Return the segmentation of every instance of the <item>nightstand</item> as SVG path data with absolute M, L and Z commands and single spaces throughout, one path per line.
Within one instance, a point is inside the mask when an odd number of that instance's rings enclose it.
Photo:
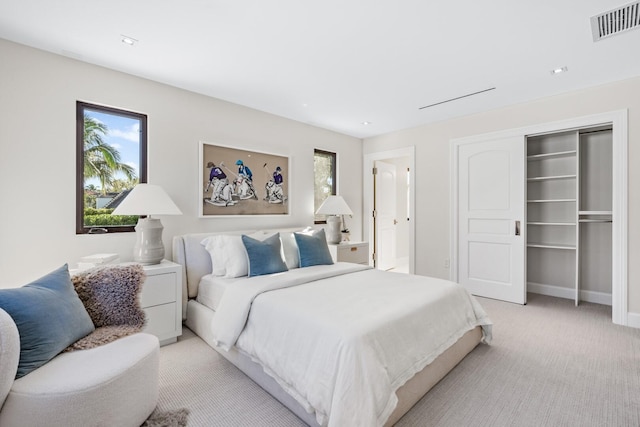
M 332 258 L 336 262 L 348 262 L 366 265 L 369 265 L 369 246 L 367 242 L 344 242 L 337 244 L 330 244 L 328 245 Z
M 141 305 L 147 315 L 147 325 L 143 331 L 157 336 L 161 345 L 169 344 L 177 341 L 177 337 L 182 334 L 182 266 L 164 259 L 160 264 L 143 266 L 147 277 L 143 285 L 140 297 Z

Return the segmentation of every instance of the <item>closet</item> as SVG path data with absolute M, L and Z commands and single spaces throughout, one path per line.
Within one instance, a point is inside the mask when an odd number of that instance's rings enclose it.
M 582 300 L 611 305 L 612 281 L 612 192 L 613 184 L 612 127 L 587 128 L 550 134 L 526 137 L 526 155 L 527 159 L 526 210 L 526 278 L 528 291 L 575 299 L 576 306 Z

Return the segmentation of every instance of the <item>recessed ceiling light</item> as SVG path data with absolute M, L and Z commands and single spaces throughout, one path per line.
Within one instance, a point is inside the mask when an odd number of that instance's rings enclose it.
M 551 74 L 554 74 L 552 75 L 563 73 L 568 71 L 567 65 L 562 67 L 551 70 Z
M 131 37 L 125 35 L 121 35 L 121 41 L 126 44 L 132 46 L 136 43 L 139 41 Z
M 372 123 L 368 121 L 363 121 L 362 124 L 365 125 L 369 125 Z

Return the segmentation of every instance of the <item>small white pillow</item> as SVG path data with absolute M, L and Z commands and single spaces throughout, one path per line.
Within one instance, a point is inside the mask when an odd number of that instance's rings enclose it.
M 224 275 L 225 278 L 234 278 L 248 275 L 248 262 L 246 250 L 242 242 L 241 236 L 225 236 L 225 266 L 226 272 Z
M 222 234 L 208 237 L 201 241 L 202 244 L 210 255 L 212 264 L 212 275 L 217 276 L 224 276 L 226 273 L 224 242 Z
M 295 238 L 293 232 L 285 232 L 280 234 L 280 241 L 281 239 L 283 257 L 287 266 L 288 270 L 299 268 L 299 258 L 298 249 Z
M 246 252 L 240 236 L 228 235 L 217 235 L 208 237 L 201 242 L 209 253 L 212 263 L 212 275 L 217 276 L 222 276 L 228 278 L 232 278 L 244 276 L 248 275 L 248 264 Z
M 243 243 L 240 235 L 216 235 L 205 238 L 201 243 L 209 253 L 212 261 L 212 275 L 217 276 L 222 276 L 226 278 L 236 278 L 248 275 L 249 268 L 247 252 Z M 263 240 L 269 236 L 261 232 L 249 235 L 249 237 L 259 240 Z

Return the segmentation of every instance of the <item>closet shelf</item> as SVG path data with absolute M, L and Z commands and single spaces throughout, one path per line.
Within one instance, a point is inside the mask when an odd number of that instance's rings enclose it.
M 565 175 L 547 176 L 535 177 L 527 178 L 527 181 L 531 182 L 540 181 L 554 180 L 569 179 L 574 179 L 577 177 L 574 173 L 573 175 Z
M 612 223 L 612 220 L 610 219 L 579 219 L 579 222 L 582 223 Z
M 527 225 L 531 225 L 550 226 L 576 226 L 576 223 L 556 222 L 527 222 Z
M 578 153 L 575 149 L 570 151 L 566 151 L 547 153 L 531 155 L 527 155 L 527 160 L 530 161 L 544 160 L 548 159 L 566 157 L 574 156 Z
M 574 199 L 534 199 L 530 200 L 527 200 L 528 203 L 545 203 L 564 202 L 575 202 L 578 200 Z
M 588 211 L 584 210 L 586 211 L 579 211 L 579 215 L 612 215 L 612 211 Z
M 556 249 L 567 250 L 576 250 L 576 246 L 574 245 L 558 244 L 542 243 L 538 243 L 530 242 L 531 243 L 527 243 L 527 247 L 534 248 Z

